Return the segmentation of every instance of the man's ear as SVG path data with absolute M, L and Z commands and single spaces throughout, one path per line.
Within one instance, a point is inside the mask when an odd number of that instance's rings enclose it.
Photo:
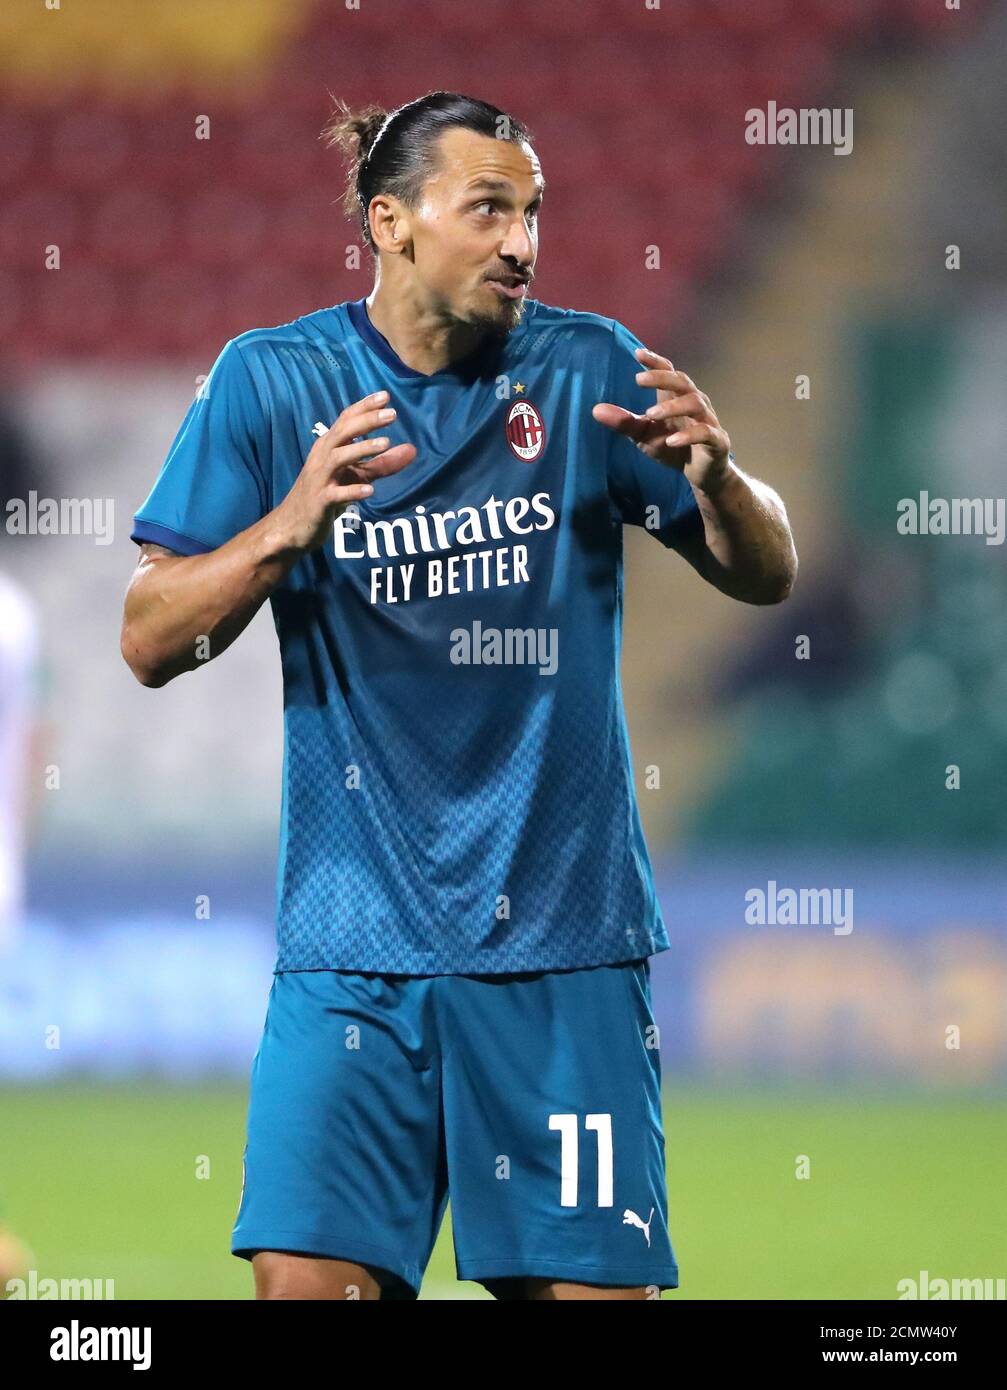
M 371 201 L 369 212 L 372 238 L 378 248 L 392 254 L 397 254 L 403 251 L 409 239 L 408 217 L 398 200 L 384 195 L 376 195 Z

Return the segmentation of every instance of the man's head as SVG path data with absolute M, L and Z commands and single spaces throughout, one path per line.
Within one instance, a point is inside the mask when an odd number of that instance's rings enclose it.
M 364 238 L 379 261 L 380 272 L 423 308 L 491 333 L 507 333 L 521 321 L 524 299 L 519 289 L 530 281 L 538 251 L 537 220 L 544 182 L 526 127 L 493 106 L 456 93 L 435 92 L 387 113 L 373 106 L 357 116 L 341 104 L 323 134 L 329 144 L 341 144 L 353 160 L 345 206 L 361 219 Z

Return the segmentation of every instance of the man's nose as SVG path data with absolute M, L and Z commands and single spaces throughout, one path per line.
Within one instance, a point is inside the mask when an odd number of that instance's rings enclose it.
M 512 220 L 500 249 L 501 256 L 514 261 L 524 268 L 531 267 L 535 258 L 535 247 L 524 218 L 519 216 Z

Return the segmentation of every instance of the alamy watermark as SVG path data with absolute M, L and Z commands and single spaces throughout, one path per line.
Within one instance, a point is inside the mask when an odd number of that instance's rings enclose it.
M 772 99 L 765 108 L 750 108 L 745 113 L 745 139 L 747 144 L 770 145 L 832 145 L 834 155 L 848 155 L 853 149 L 853 108 L 782 108 Z
M 899 1280 L 897 1286 L 898 1300 L 987 1300 L 1002 1301 L 1007 1299 L 1007 1281 L 1004 1277 L 992 1278 L 976 1278 L 954 1277 L 950 1279 L 934 1276 L 925 1270 L 920 1270 L 918 1278 L 908 1277 Z
M 540 675 L 554 675 L 558 668 L 558 651 L 559 633 L 557 628 L 503 628 L 483 627 L 481 621 L 475 619 L 470 628 L 454 628 L 449 635 L 451 640 L 450 661 L 456 665 L 538 665 Z
M 853 929 L 853 889 L 827 888 L 780 888 L 775 880 L 769 880 L 765 889 L 752 887 L 745 894 L 746 903 L 745 922 L 755 925 L 823 925 L 832 927 L 834 935 L 849 935 Z
M 32 489 L 26 498 L 13 498 L 6 503 L 6 532 L 11 535 L 60 536 L 80 535 L 91 536 L 97 545 L 109 545 L 114 539 L 114 514 L 115 504 L 113 498 L 55 498 L 41 497 Z
M 151 1364 L 151 1327 L 108 1327 L 82 1326 L 76 1318 L 66 1326 L 55 1326 L 51 1332 L 50 1359 L 54 1361 L 113 1361 L 131 1362 L 134 1370 L 147 1370 Z
M 896 528 L 899 535 L 984 535 L 986 545 L 1002 545 L 1007 531 L 1007 506 L 1004 498 L 953 498 L 931 497 L 927 491 L 921 491 L 917 498 L 903 498 L 897 503 L 898 519 Z
M 7 1299 L 12 1300 L 32 1301 L 61 1300 L 114 1301 L 114 1279 L 90 1278 L 40 1278 L 37 1270 L 30 1269 L 26 1278 L 11 1278 L 6 1282 Z

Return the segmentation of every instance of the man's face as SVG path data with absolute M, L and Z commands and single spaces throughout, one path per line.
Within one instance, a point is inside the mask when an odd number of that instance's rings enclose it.
M 520 323 L 524 309 L 524 288 L 531 279 L 538 250 L 538 213 L 544 181 L 532 147 L 459 129 L 448 131 L 438 139 L 438 167 L 425 186 L 418 209 L 407 214 L 416 274 L 432 306 L 451 317 L 493 333 L 506 334 Z

